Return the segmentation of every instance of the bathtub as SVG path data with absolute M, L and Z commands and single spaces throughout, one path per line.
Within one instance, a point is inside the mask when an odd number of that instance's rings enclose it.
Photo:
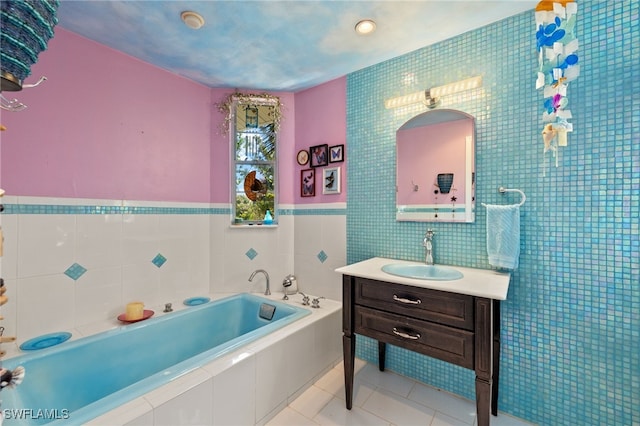
M 203 367 L 226 355 L 243 354 L 238 360 L 253 355 L 261 348 L 270 347 L 268 336 L 308 315 L 312 312 L 293 303 L 288 304 L 250 294 L 238 294 L 208 303 L 79 339 L 66 342 L 57 346 L 9 359 L 2 363 L 5 368 L 12 369 L 19 365 L 25 366 L 26 374 L 23 383 L 15 389 L 4 390 L 0 396 L 6 425 L 83 424 L 133 400 L 144 401 L 145 395 L 153 395 L 153 390 L 198 372 L 202 383 L 214 375 Z M 259 314 L 263 304 L 276 307 L 271 320 L 262 318 Z M 296 333 L 292 332 L 279 333 L 279 341 Z M 149 408 L 154 410 L 153 398 L 147 397 Z M 249 352 L 238 349 L 250 346 L 252 342 L 256 342 Z M 255 421 L 259 420 L 265 412 L 254 415 Z M 306 322 L 298 330 L 312 323 Z M 336 310 L 329 309 L 326 314 Z

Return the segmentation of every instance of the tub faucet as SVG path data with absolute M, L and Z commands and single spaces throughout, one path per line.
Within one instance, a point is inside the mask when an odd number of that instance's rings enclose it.
M 269 276 L 267 272 L 266 271 L 262 269 L 258 269 L 253 272 L 249 278 L 248 282 L 251 282 L 255 276 L 256 274 L 260 272 L 264 274 L 266 278 L 266 289 L 264 294 L 267 295 L 271 295 L 270 288 Z
M 432 229 L 428 229 L 423 240 L 423 245 L 425 248 L 426 253 L 425 260 L 426 265 L 434 265 L 433 250 L 433 238 L 435 233 Z

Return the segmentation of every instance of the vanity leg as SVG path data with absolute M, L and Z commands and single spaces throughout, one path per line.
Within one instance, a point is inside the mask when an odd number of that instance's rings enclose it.
M 492 399 L 492 388 L 493 368 L 494 364 L 493 355 L 494 341 L 493 300 L 484 298 L 476 298 L 475 303 L 475 368 L 476 378 L 475 382 L 476 392 L 476 396 L 477 426 L 489 426 L 490 422 Z
M 476 377 L 475 385 L 476 391 L 477 426 L 490 426 L 490 405 L 491 385 L 491 381 L 484 380 L 477 376 Z
M 353 405 L 353 382 L 354 364 L 356 353 L 356 336 L 353 331 L 353 314 L 354 286 L 354 278 L 347 275 L 342 275 L 342 301 L 343 305 L 342 312 L 342 358 L 344 365 L 344 394 L 347 410 L 350 410 Z
M 493 300 L 493 371 L 492 384 L 491 407 L 491 411 L 492 415 L 497 416 L 498 414 L 498 400 L 499 384 L 500 350 L 501 341 L 500 334 L 500 300 Z
M 355 336 L 349 336 L 343 335 L 343 357 L 344 369 L 345 391 L 346 408 L 351 411 L 353 399 L 353 383 L 354 375 L 355 341 Z
M 385 370 L 386 354 L 386 343 L 378 341 L 378 349 L 379 367 L 379 371 L 383 372 Z

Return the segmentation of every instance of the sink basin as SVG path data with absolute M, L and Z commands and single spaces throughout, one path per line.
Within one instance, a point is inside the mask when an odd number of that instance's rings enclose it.
M 382 271 L 392 275 L 410 278 L 429 280 L 441 280 L 439 281 L 456 280 L 462 278 L 463 276 L 462 272 L 449 267 L 438 265 L 417 264 L 395 263 L 387 264 L 382 267 Z

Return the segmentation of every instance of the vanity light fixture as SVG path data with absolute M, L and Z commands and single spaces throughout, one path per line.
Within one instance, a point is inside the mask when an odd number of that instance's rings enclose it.
M 390 109 L 422 102 L 429 108 L 432 109 L 436 107 L 441 97 L 480 87 L 482 84 L 482 76 L 477 76 L 444 85 L 435 87 L 422 91 L 412 93 L 407 95 L 391 98 L 385 100 L 385 108 Z
M 366 35 L 370 34 L 375 31 L 376 27 L 376 23 L 373 20 L 369 19 L 365 19 L 360 21 L 355 25 L 355 30 L 358 34 L 362 35 Z
M 191 11 L 183 11 L 180 16 L 183 22 L 190 28 L 195 30 L 199 29 L 204 25 L 205 21 L 203 17 L 199 14 L 195 12 Z

